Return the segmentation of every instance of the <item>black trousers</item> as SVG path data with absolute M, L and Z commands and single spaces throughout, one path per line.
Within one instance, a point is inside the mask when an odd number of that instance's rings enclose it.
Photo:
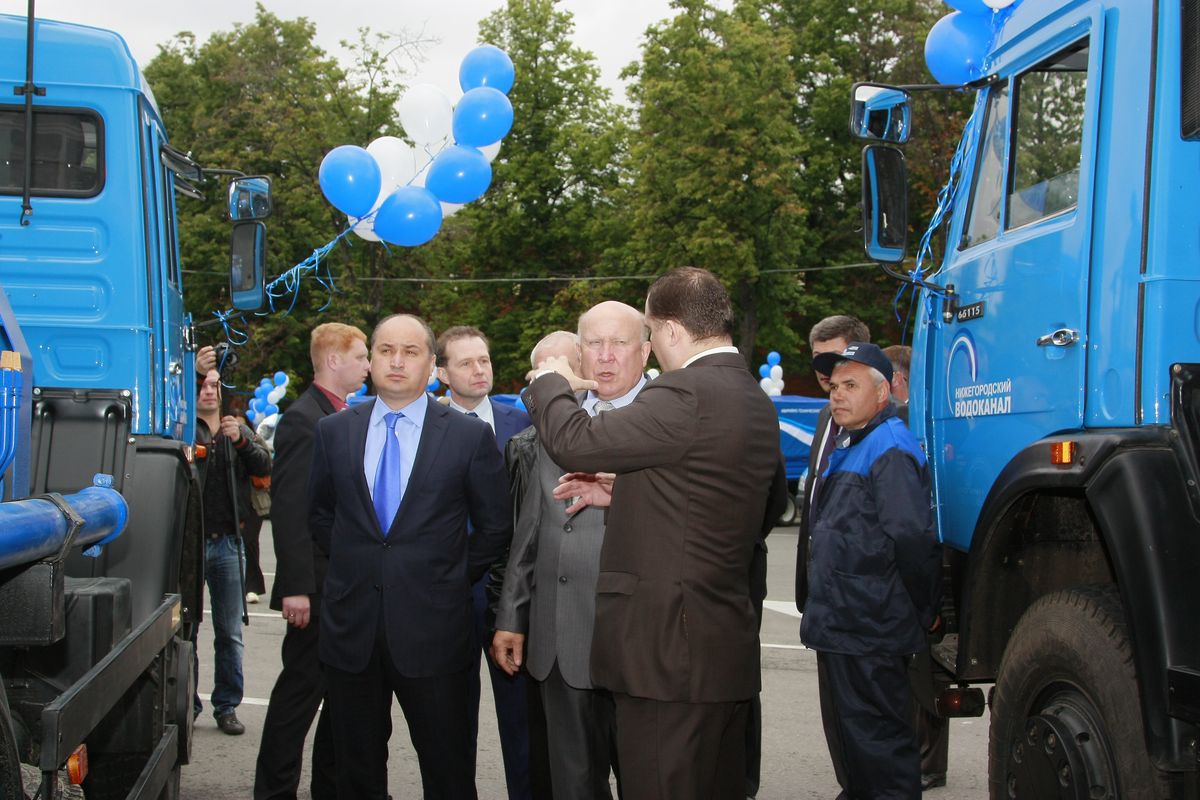
M 254 800 L 295 800 L 299 786 L 305 740 L 325 694 L 325 684 L 318 656 L 319 617 L 314 613 L 309 625 L 304 630 L 288 625 L 281 649 L 282 669 L 272 690 L 265 719 L 255 772 Z M 329 709 L 325 708 L 320 714 L 313 744 L 311 790 L 312 800 L 333 800 L 336 796 L 333 745 Z
M 749 701 L 716 703 L 678 703 L 644 699 L 614 692 L 621 788 L 624 800 L 729 800 L 744 797 L 746 774 L 746 730 Z
M 610 770 L 619 774 L 616 761 L 615 710 L 612 694 L 602 689 L 578 689 L 564 682 L 557 661 L 543 682 L 532 681 L 545 713 L 550 776 L 555 800 L 609 800 L 612 796 L 609 783 Z
M 337 795 L 340 800 L 385 800 L 387 796 L 387 771 L 388 743 L 392 729 L 389 711 L 393 695 L 401 706 L 418 759 L 422 779 L 423 797 L 427 800 L 477 800 L 470 709 L 470 672 L 478 669 L 476 664 L 455 673 L 428 677 L 406 677 L 396 670 L 381 629 L 376 638 L 374 650 L 364 671 L 355 674 L 325 665 L 328 704 L 331 711 L 337 769 Z
M 920 761 L 915 734 L 912 727 L 913 705 L 906 658 L 901 656 L 857 656 L 817 652 L 818 676 L 823 726 L 838 782 L 843 788 L 842 797 L 852 800 L 915 800 L 920 797 Z

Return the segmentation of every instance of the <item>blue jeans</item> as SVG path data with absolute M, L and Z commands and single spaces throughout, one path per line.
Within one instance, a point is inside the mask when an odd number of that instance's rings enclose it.
M 242 619 L 243 603 L 241 567 L 245 558 L 239 558 L 242 539 L 229 536 L 223 536 L 215 539 L 206 538 L 205 579 L 209 590 L 210 602 L 209 616 L 214 629 L 215 671 L 211 700 L 215 718 L 232 712 L 243 699 L 243 650 Z M 201 709 L 197 698 L 194 704 L 196 713 Z

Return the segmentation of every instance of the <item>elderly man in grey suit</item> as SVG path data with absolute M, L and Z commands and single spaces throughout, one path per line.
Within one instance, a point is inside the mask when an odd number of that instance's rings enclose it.
M 552 494 L 564 472 L 539 445 L 532 473 L 525 487 L 501 596 L 492 651 L 494 660 L 503 670 L 514 674 L 524 662 L 539 691 L 546 717 L 553 796 L 558 800 L 590 800 L 610 797 L 609 772 L 615 758 L 613 701 L 608 692 L 593 687 L 589 669 L 600 553 L 605 531 L 605 511 L 591 506 L 575 512 L 571 501 L 555 500 Z M 582 396 L 581 405 L 592 416 L 628 405 L 646 382 L 643 374 L 650 348 L 641 311 L 622 303 L 611 301 L 598 304 L 581 317 L 578 324 L 583 374 L 597 386 Z M 535 350 L 534 363 L 555 354 Z

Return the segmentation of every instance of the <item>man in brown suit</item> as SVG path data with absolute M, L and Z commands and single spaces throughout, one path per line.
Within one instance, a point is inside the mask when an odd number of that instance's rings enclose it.
M 537 374 L 525 400 L 546 451 L 563 468 L 582 473 L 616 473 L 613 484 L 581 480 L 564 484 L 555 494 L 602 506 L 612 499 L 600 561 L 591 660 L 592 681 L 613 691 L 616 706 L 618 755 L 625 799 L 735 797 L 744 794 L 745 732 L 749 701 L 761 686 L 758 631 L 747 575 L 763 521 L 781 514 L 786 490 L 775 411 L 731 341 L 733 314 L 728 295 L 716 277 L 704 270 L 681 267 L 659 278 L 648 292 L 646 314 L 652 345 L 665 374 L 646 385 L 634 402 L 618 413 L 588 417 L 571 390 L 590 386 L 570 372 L 564 359 L 548 359 Z

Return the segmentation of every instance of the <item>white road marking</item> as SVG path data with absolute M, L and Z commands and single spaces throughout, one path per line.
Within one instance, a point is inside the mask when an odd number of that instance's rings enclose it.
M 784 601 L 764 600 L 764 608 L 773 611 L 797 618 L 801 617 L 800 613 L 796 608 L 795 603 L 791 601 Z

